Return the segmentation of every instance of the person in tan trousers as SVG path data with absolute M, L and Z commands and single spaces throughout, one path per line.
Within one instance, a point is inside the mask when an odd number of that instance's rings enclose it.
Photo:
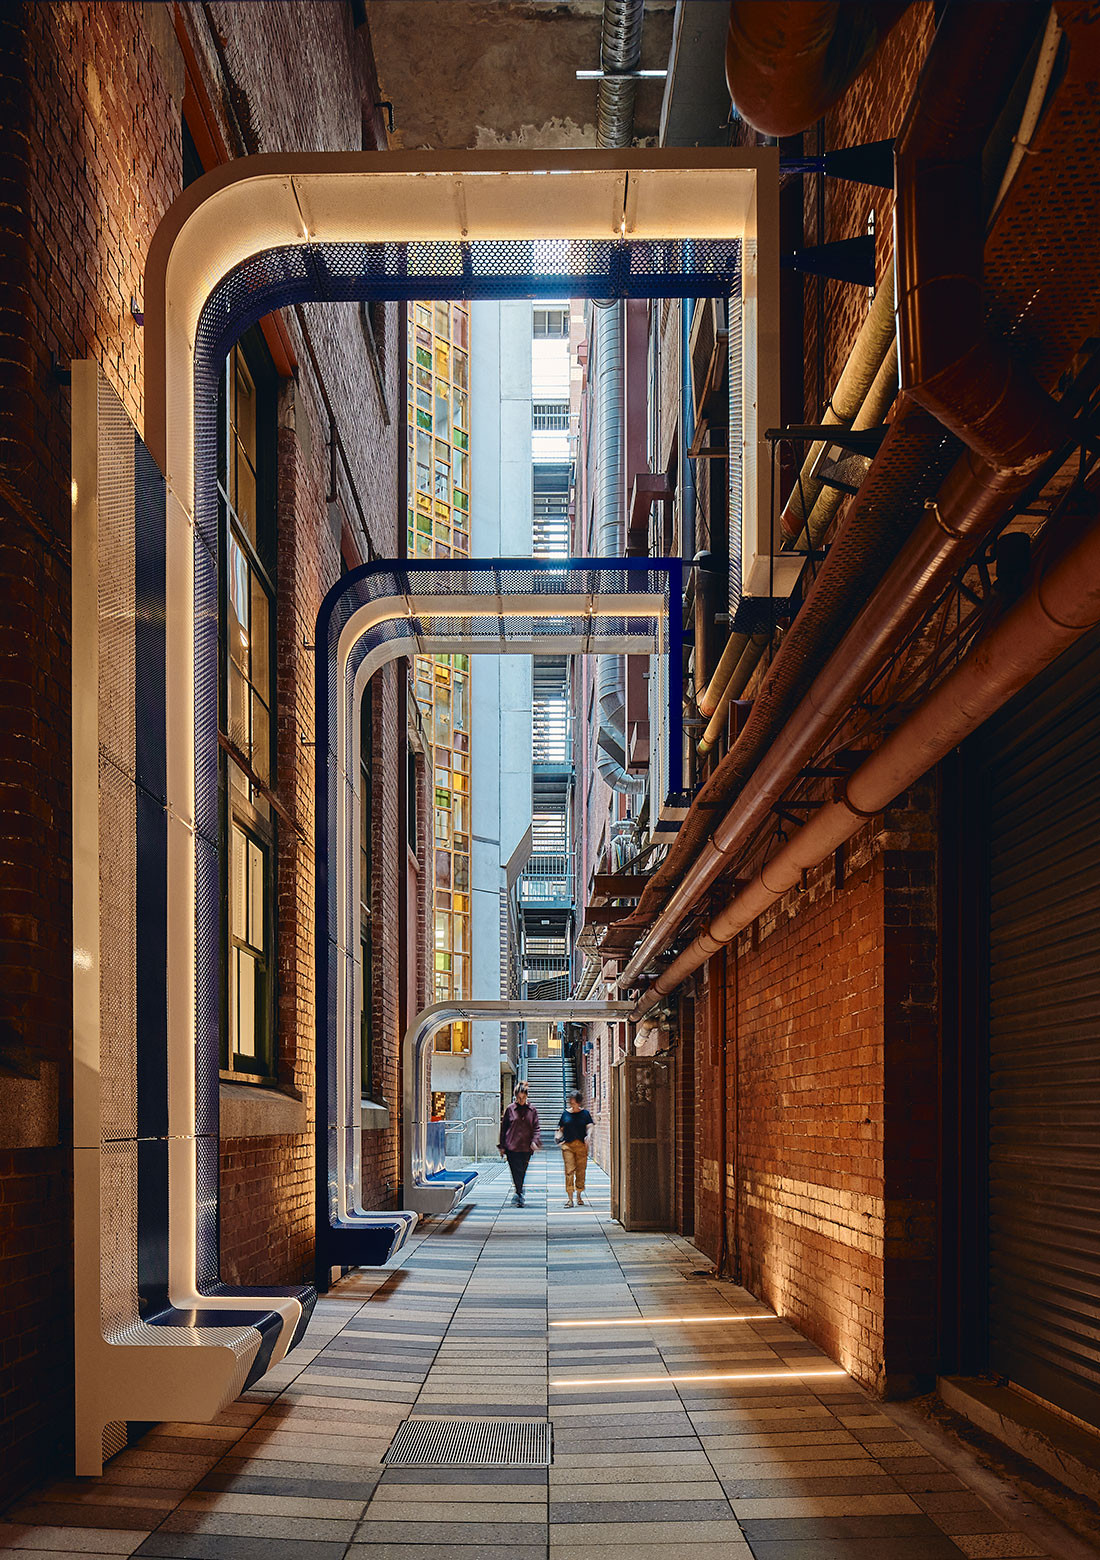
M 589 1138 L 594 1126 L 592 1115 L 583 1107 L 581 1092 L 574 1090 L 569 1093 L 567 1107 L 560 1118 L 555 1133 L 555 1139 L 561 1146 L 565 1172 L 566 1201 L 564 1206 L 568 1208 L 575 1206 L 583 1206 Z

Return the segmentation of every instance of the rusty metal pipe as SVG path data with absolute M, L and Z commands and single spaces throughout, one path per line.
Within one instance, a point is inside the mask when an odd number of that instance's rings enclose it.
M 1088 631 L 1100 624 L 1100 527 L 1094 498 L 1086 515 L 1078 517 L 1071 540 L 1033 570 L 1028 589 L 963 660 L 849 778 L 844 799 L 824 805 L 723 909 L 640 998 L 632 1018 L 645 1013 L 799 881 L 802 873 L 817 866 L 958 745 Z
M 821 424 L 847 428 L 858 415 L 870 394 L 895 337 L 894 303 L 895 299 L 893 267 L 878 290 L 822 416 Z M 825 446 L 820 440 L 811 445 L 805 456 L 801 470 L 781 515 L 781 522 L 785 536 L 795 538 L 800 534 L 825 484 L 811 473 Z
M 1065 427 L 1057 405 L 985 323 L 982 273 L 986 226 L 982 186 L 982 157 L 987 131 L 1019 74 L 1047 8 L 1030 4 L 1007 7 L 992 0 L 975 0 L 968 5 L 948 7 L 897 143 L 895 205 L 898 313 L 903 389 L 994 468 L 1033 470 L 1064 439 Z
M 695 902 L 750 841 L 805 763 L 828 737 L 885 656 L 908 636 L 953 574 L 1014 502 L 1027 490 L 1028 482 L 1019 474 L 993 471 L 967 452 L 958 461 L 911 536 L 882 579 L 879 589 L 860 613 L 752 773 L 751 780 L 691 864 L 619 977 L 620 987 L 626 987 L 667 943 Z
M 771 635 L 766 631 L 756 633 L 748 640 L 732 672 L 702 737 L 697 746 L 697 751 L 704 756 L 712 750 L 724 726 L 730 704 L 741 695 L 770 641 Z
M 1041 415 L 1034 415 L 1035 399 L 1017 375 L 1014 382 L 1030 408 L 1018 420 L 1007 415 L 1002 428 L 1014 427 L 1016 463 L 986 462 L 968 453 L 960 459 L 868 603 L 780 733 L 753 770 L 749 785 L 684 872 L 618 979 L 621 988 L 628 986 L 669 941 L 692 905 L 750 839 L 799 770 L 829 734 L 882 658 L 904 640 L 955 570 L 1053 458 L 1050 451 L 1070 442 L 1059 408 L 1034 385 L 1042 404 Z M 906 128 L 908 150 L 899 162 L 899 182 L 936 166 L 937 135 L 944 134 L 946 164 L 965 157 L 967 139 L 976 146 L 978 156 L 1000 105 L 998 91 L 1019 70 L 1018 52 L 1027 48 L 1018 11 L 1027 14 L 1029 37 L 1037 18 L 1031 6 L 1014 9 L 1007 50 L 1014 63 L 989 62 L 993 5 L 982 1 L 948 10 L 953 27 L 940 26 Z M 898 295 L 928 303 L 940 283 L 949 292 L 957 276 L 953 244 L 929 240 L 913 223 L 953 233 L 942 212 L 900 190 L 897 247 Z M 921 341 L 910 332 L 901 338 L 902 385 L 922 379 L 921 361 L 905 357 Z M 752 716 L 724 763 L 735 769 L 739 747 L 750 752 L 757 739 Z M 973 70 L 984 59 L 996 88 L 974 91 Z M 829 557 L 801 612 L 812 611 L 815 595 L 840 552 Z M 768 675 L 778 675 L 794 637 L 782 644 Z M 970 301 L 984 338 L 981 293 Z M 979 200 L 974 233 L 983 234 Z M 909 398 L 903 387 L 898 408 Z
M 732 0 L 726 50 L 726 76 L 731 97 L 738 114 L 761 133 L 776 136 L 794 135 L 812 126 L 841 97 L 858 74 L 866 67 L 907 7 L 908 0 L 873 3 L 847 0 L 843 3 L 820 3 L 816 0 L 791 0 L 791 4 L 768 0 Z

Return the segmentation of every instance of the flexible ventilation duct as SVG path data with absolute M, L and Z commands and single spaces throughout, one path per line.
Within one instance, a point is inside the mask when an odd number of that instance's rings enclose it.
M 625 554 L 623 422 L 624 408 L 623 311 L 621 302 L 595 306 L 597 474 L 597 554 L 605 558 Z M 602 656 L 596 665 L 599 721 L 596 761 L 599 773 L 612 790 L 633 797 L 642 798 L 647 788 L 647 777 L 628 773 L 625 698 L 625 663 L 621 657 Z M 600 63 L 605 71 L 618 72 L 636 69 L 640 58 L 644 0 L 605 0 Z M 634 80 L 601 80 L 597 108 L 597 141 L 602 149 L 631 145 L 635 90 Z

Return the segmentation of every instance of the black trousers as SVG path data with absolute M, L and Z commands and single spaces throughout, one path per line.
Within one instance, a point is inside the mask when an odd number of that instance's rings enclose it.
M 531 1151 L 523 1152 L 505 1151 L 516 1194 L 522 1195 L 525 1178 L 532 1155 Z

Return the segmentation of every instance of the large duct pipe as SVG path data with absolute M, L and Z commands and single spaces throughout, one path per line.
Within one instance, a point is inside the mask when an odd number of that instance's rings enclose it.
M 840 97 L 873 57 L 891 29 L 907 8 L 908 0 L 882 0 L 878 3 L 819 3 L 815 0 L 732 0 L 726 50 L 726 75 L 731 98 L 738 114 L 761 133 L 778 137 L 797 134 L 815 124 Z
M 1094 498 L 1084 523 L 1078 522 L 1073 542 L 1034 569 L 1028 589 L 966 657 L 848 779 L 843 800 L 826 804 L 762 867 L 748 887 L 736 894 L 639 1000 L 632 1017 L 640 1017 L 798 882 L 803 872 L 815 868 L 941 760 L 1084 634 L 1100 623 L 1100 527 Z
M 623 309 L 619 301 L 595 307 L 597 478 L 597 553 L 604 557 L 622 556 L 625 551 L 625 479 L 623 445 L 624 394 Z M 628 773 L 625 707 L 625 664 L 622 657 L 600 656 L 597 665 L 597 697 L 599 720 L 596 753 L 596 767 L 611 790 L 640 799 L 647 789 L 646 776 Z M 640 60 L 644 0 L 605 0 L 601 40 L 601 66 L 604 71 L 621 72 L 637 69 Z M 629 146 L 632 142 L 635 81 L 603 79 L 599 86 L 597 110 L 597 144 L 607 148 Z
M 894 277 L 892 268 L 878 290 L 821 419 L 822 424 L 846 429 L 861 410 L 894 338 Z M 823 482 L 811 473 L 825 446 L 823 442 L 814 442 L 807 452 L 798 478 L 781 515 L 782 528 L 788 537 L 798 537 L 824 486 Z
M 896 147 L 898 305 L 903 389 L 988 463 L 999 469 L 1033 469 L 1063 440 L 1065 429 L 1056 404 L 986 325 L 982 274 L 986 226 L 982 182 L 982 157 L 988 130 L 1014 84 L 1033 43 L 1041 12 L 1033 5 L 1005 6 L 990 0 L 948 7 Z
M 687 868 L 619 977 L 620 987 L 628 987 L 669 941 L 698 898 L 746 845 L 801 768 L 827 738 L 883 659 L 911 632 L 953 574 L 1009 509 L 1059 457 L 1049 455 L 1050 424 L 1060 425 L 1059 409 L 1048 399 L 1049 413 L 1031 424 L 1031 442 L 1020 445 L 1018 467 L 999 470 L 968 453 L 958 461 L 907 542 L 789 720 L 753 769 L 750 783 Z M 958 85 L 960 68 L 965 79 L 987 47 L 988 6 L 981 3 L 953 9 L 970 20 L 967 32 L 939 28 L 908 123 L 910 135 L 934 164 L 936 123 L 926 124 L 923 116 L 940 112 L 943 101 L 952 97 L 940 85 L 940 74 Z M 940 222 L 941 213 L 899 198 L 896 250 L 899 295 L 930 295 L 937 279 L 920 270 L 932 253 L 910 230 L 912 220 Z M 970 121 L 970 132 L 980 149 L 1000 106 L 999 86 L 988 92 L 983 78 L 981 90 L 985 118 Z M 754 714 L 722 764 L 734 769 L 745 761 L 739 755 L 757 741 Z M 839 550 L 826 561 L 801 611 L 808 613 L 840 554 Z M 778 676 L 796 647 L 790 635 L 779 648 L 768 676 Z M 902 337 L 902 384 L 917 377 L 904 355 L 908 342 Z M 846 523 L 852 522 L 861 500 L 856 496 Z M 953 256 L 940 254 L 939 263 L 951 266 Z M 1067 448 L 1072 442 L 1063 428 L 1059 433 Z

